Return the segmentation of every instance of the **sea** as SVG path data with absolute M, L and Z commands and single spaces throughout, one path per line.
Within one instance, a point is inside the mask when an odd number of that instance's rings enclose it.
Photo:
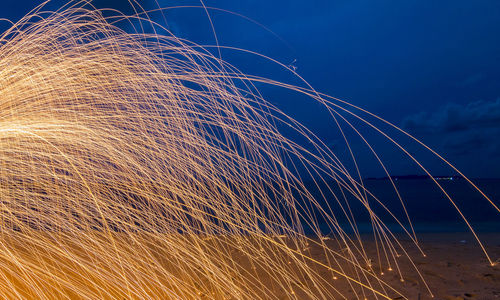
M 441 178 L 437 181 L 451 198 L 453 204 L 431 179 L 405 179 L 393 180 L 404 203 L 404 209 L 389 179 L 372 179 L 364 180 L 364 186 L 369 191 L 403 223 L 403 227 L 373 198 L 369 199 L 369 204 L 375 213 L 393 233 L 403 232 L 405 228 L 410 231 L 408 216 L 414 230 L 421 233 L 434 232 L 465 232 L 470 231 L 464 219 L 464 217 L 477 232 L 500 232 L 500 212 L 478 191 L 462 178 Z M 339 200 L 345 210 L 348 205 L 352 212 L 346 213 L 350 218 L 355 220 L 357 229 L 361 233 L 368 233 L 372 231 L 372 224 L 366 209 L 357 198 L 347 193 L 345 200 L 335 182 L 329 182 L 328 185 L 334 188 L 331 194 L 326 196 L 327 201 L 343 230 L 349 232 L 354 230 L 349 223 L 345 213 L 338 202 Z M 500 207 L 500 179 L 470 179 L 497 207 Z M 320 227 L 322 232 L 328 231 L 329 227 L 326 221 L 319 219 Z M 310 182 L 309 187 L 313 194 L 318 195 L 317 190 Z M 457 208 L 461 211 L 462 215 L 458 212 Z

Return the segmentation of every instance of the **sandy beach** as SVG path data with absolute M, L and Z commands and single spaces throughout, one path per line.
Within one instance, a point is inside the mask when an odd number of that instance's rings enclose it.
M 400 263 L 401 272 L 405 282 L 401 282 L 399 277 L 395 271 L 387 272 L 382 276 L 387 282 L 400 291 L 410 299 L 439 299 L 451 300 L 470 299 L 487 300 L 500 299 L 500 265 L 491 266 L 470 233 L 425 233 L 417 235 L 421 246 L 427 257 L 423 257 L 408 238 L 400 238 L 401 243 L 408 251 L 429 287 L 434 294 L 434 298 L 428 293 L 425 286 L 409 263 L 404 260 Z M 499 262 L 500 256 L 500 233 L 487 233 L 479 235 L 492 259 Z M 366 250 L 370 249 L 369 242 L 366 242 Z M 395 297 L 392 299 L 405 299 L 402 297 Z M 356 295 L 352 294 L 353 300 Z
M 500 299 L 500 265 L 491 266 L 470 233 L 425 233 L 417 235 L 421 248 L 427 256 L 422 255 L 408 237 L 399 237 L 400 243 L 407 251 L 426 283 L 421 278 L 409 260 L 402 255 L 397 260 L 397 267 L 394 263 L 390 271 L 386 266 L 380 267 L 374 258 L 372 268 L 375 273 L 384 274 L 368 281 L 375 289 L 384 293 L 391 299 L 436 299 L 453 300 L 464 299 L 491 300 Z M 63 287 L 77 286 L 82 291 L 90 289 L 102 289 L 108 291 L 104 299 L 131 298 L 115 283 L 107 281 L 96 273 L 89 272 L 90 268 L 106 269 L 106 274 L 113 274 L 116 270 L 113 257 L 89 253 L 84 253 L 76 247 L 66 242 L 65 253 L 56 251 L 47 244 L 45 248 L 28 247 L 18 240 L 5 241 L 20 250 L 18 258 L 23 261 L 23 265 L 33 270 L 49 268 L 50 276 L 38 273 L 36 282 L 47 291 L 53 292 L 54 299 L 83 299 L 78 291 Z M 243 248 L 229 248 L 223 252 L 213 253 L 212 256 L 232 264 L 234 269 L 226 271 L 236 274 L 247 274 L 251 277 L 239 277 L 243 282 L 267 285 L 273 295 L 259 294 L 262 299 L 308 299 L 312 298 L 303 292 L 313 287 L 306 277 L 301 278 L 300 270 L 295 273 L 293 264 L 289 265 L 291 274 L 296 273 L 297 285 L 294 293 L 272 285 L 273 279 L 265 268 L 255 267 L 254 263 L 259 261 L 258 256 L 253 263 L 249 261 Z M 366 289 L 361 289 L 340 275 L 318 266 L 328 264 L 328 257 L 320 246 L 312 241 L 307 250 L 302 252 L 317 262 L 310 264 L 317 274 L 329 284 L 328 297 L 338 299 L 385 299 Z M 172 275 L 178 280 L 189 282 L 193 278 L 198 278 L 197 282 L 190 282 L 195 286 L 210 286 L 209 282 L 203 282 L 203 275 L 194 270 L 191 275 L 178 269 L 170 250 L 150 244 L 146 236 L 137 235 L 148 247 L 133 251 L 134 245 L 117 244 L 118 248 L 136 253 L 150 252 L 152 260 L 145 260 L 143 255 L 125 256 L 130 260 L 128 265 L 145 268 L 155 261 L 164 268 L 172 271 Z M 479 234 L 492 259 L 497 262 L 500 257 L 500 234 L 496 233 Z M 37 299 L 29 284 L 19 282 L 14 275 L 5 273 L 5 269 L 0 268 L 3 277 L 8 278 L 27 299 Z M 157 292 L 157 283 L 171 285 L 173 277 L 163 278 L 159 274 L 158 283 L 145 281 L 137 287 Z M 369 235 L 361 235 L 367 257 L 377 257 L 375 244 Z M 236 299 L 223 294 L 201 294 L 192 299 Z M 327 247 L 339 253 L 345 252 L 333 238 L 324 240 Z M 349 264 L 338 263 L 336 268 L 340 268 L 349 276 L 356 276 Z M 282 257 L 276 248 L 269 247 L 260 251 L 269 252 L 264 257 Z M 233 239 L 220 237 L 212 239 L 215 244 L 226 243 Z M 67 253 L 71 254 L 87 267 L 68 260 Z M 10 299 L 16 299 L 15 295 L 3 294 Z M 250 245 L 260 244 L 256 237 Z M 206 247 L 210 250 L 212 242 L 207 242 Z M 425 284 L 435 296 L 431 297 Z M 379 278 L 388 285 L 380 284 Z M 2 289 L 9 288 L 4 283 Z M 56 278 L 65 278 L 64 282 Z M 158 235 L 159 241 L 164 238 Z

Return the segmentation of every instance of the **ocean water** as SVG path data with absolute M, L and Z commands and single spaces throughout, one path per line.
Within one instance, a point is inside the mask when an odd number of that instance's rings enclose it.
M 402 179 L 394 181 L 416 232 L 466 232 L 468 228 L 462 217 L 452 203 L 436 185 L 429 179 Z M 482 195 L 463 179 L 439 180 L 438 182 L 443 188 L 473 227 L 477 232 L 500 232 L 500 214 Z M 338 203 L 334 194 L 339 198 L 344 210 L 348 201 L 352 212 L 347 215 L 355 220 L 359 231 L 363 233 L 370 232 L 372 228 L 369 216 L 365 207 L 353 195 L 347 195 L 344 199 L 339 188 L 334 188 L 331 194 L 326 197 L 329 204 L 343 229 L 348 232 L 353 230 L 348 223 L 348 219 Z M 409 223 L 402 205 L 389 180 L 365 180 L 364 186 L 376 197 L 409 229 Z M 500 205 L 500 179 L 476 179 L 472 181 L 499 207 Z M 404 230 L 385 209 L 372 198 L 369 202 L 370 206 L 376 214 L 392 232 L 400 232 Z M 324 220 L 320 220 L 320 227 L 323 232 L 328 231 L 328 226 Z M 317 195 L 317 190 L 310 185 L 310 189 Z M 332 181 L 329 186 L 336 186 Z

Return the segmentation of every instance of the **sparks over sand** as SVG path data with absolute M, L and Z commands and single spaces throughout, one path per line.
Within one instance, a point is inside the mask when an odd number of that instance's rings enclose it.
M 397 142 L 378 129 L 376 123 L 385 121 L 345 102 L 320 94 L 313 90 L 254 76 L 247 76 L 199 46 L 172 36 L 141 33 L 128 33 L 112 24 L 124 19 L 148 21 L 146 12 L 129 17 L 118 14 L 106 17 L 87 3 L 71 2 L 64 8 L 54 13 L 41 12 L 41 6 L 0 36 L 0 277 L 0 298 L 24 298 L 59 299 L 70 297 L 88 299 L 108 298 L 155 299 L 270 299 L 283 297 L 295 299 L 374 298 L 408 297 L 384 281 L 383 270 L 391 270 L 405 281 L 398 262 L 403 259 L 411 263 L 411 257 L 371 207 L 376 206 L 390 212 L 364 185 L 356 171 L 352 175 L 334 153 L 311 132 L 262 98 L 254 83 L 263 83 L 301 93 L 322 104 L 338 125 L 339 133 L 344 126 L 357 130 L 348 118 L 374 129 L 413 159 Z M 376 253 L 373 257 L 365 249 L 349 204 L 354 199 L 364 206 L 372 222 Z M 416 249 L 420 249 L 406 213 L 400 223 Z M 309 142 L 309 147 L 302 146 L 279 130 L 286 127 Z M 314 178 L 318 192 L 314 196 L 302 177 Z M 419 275 L 425 293 L 432 294 L 426 287 L 425 278 Z M 327 238 L 319 223 L 325 224 L 331 235 Z M 347 219 L 350 235 L 338 218 Z M 373 151 L 373 156 L 385 171 L 382 161 Z M 339 209 L 331 209 L 332 200 Z

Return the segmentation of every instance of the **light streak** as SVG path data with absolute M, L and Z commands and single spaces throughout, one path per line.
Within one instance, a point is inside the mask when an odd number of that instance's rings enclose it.
M 365 188 L 361 179 L 351 175 L 334 153 L 306 128 L 263 99 L 253 84 L 259 82 L 298 91 L 325 105 L 343 135 L 339 121 L 352 126 L 340 112 L 346 109 L 332 99 L 313 90 L 243 74 L 205 49 L 176 37 L 142 33 L 130 35 L 112 24 L 121 18 L 148 21 L 144 12 L 131 17 L 117 16 L 106 18 L 86 2 L 71 1 L 57 13 L 43 12 L 41 6 L 6 31 L 0 38 L 0 289 L 0 298 L 29 298 L 52 299 L 68 297 L 87 299 L 109 298 L 156 299 L 263 299 L 280 297 L 321 299 L 344 298 L 348 296 L 340 287 L 350 287 L 358 298 L 373 297 L 383 299 L 400 294 L 372 267 L 375 261 L 367 255 L 360 237 L 347 234 L 337 220 L 342 214 L 357 234 L 358 230 L 346 195 L 351 195 L 369 211 L 377 241 L 378 264 L 398 270 L 399 252 L 412 259 L 372 209 L 373 202 L 387 208 Z M 341 193 L 334 193 L 331 186 L 321 187 L 321 197 L 313 195 L 301 176 L 302 171 L 315 180 L 316 186 L 334 181 Z M 310 147 L 302 146 L 279 131 L 283 124 L 307 140 Z M 320 220 L 326 223 L 333 236 L 324 236 L 319 227 Z M 329 205 L 333 197 L 342 211 L 336 213 Z M 364 138 L 385 172 L 385 166 Z M 312 229 L 313 235 L 305 235 L 304 225 Z M 407 234 L 417 244 L 414 231 Z M 312 256 L 311 249 L 319 249 L 321 253 Z M 383 263 L 380 252 L 387 258 Z

